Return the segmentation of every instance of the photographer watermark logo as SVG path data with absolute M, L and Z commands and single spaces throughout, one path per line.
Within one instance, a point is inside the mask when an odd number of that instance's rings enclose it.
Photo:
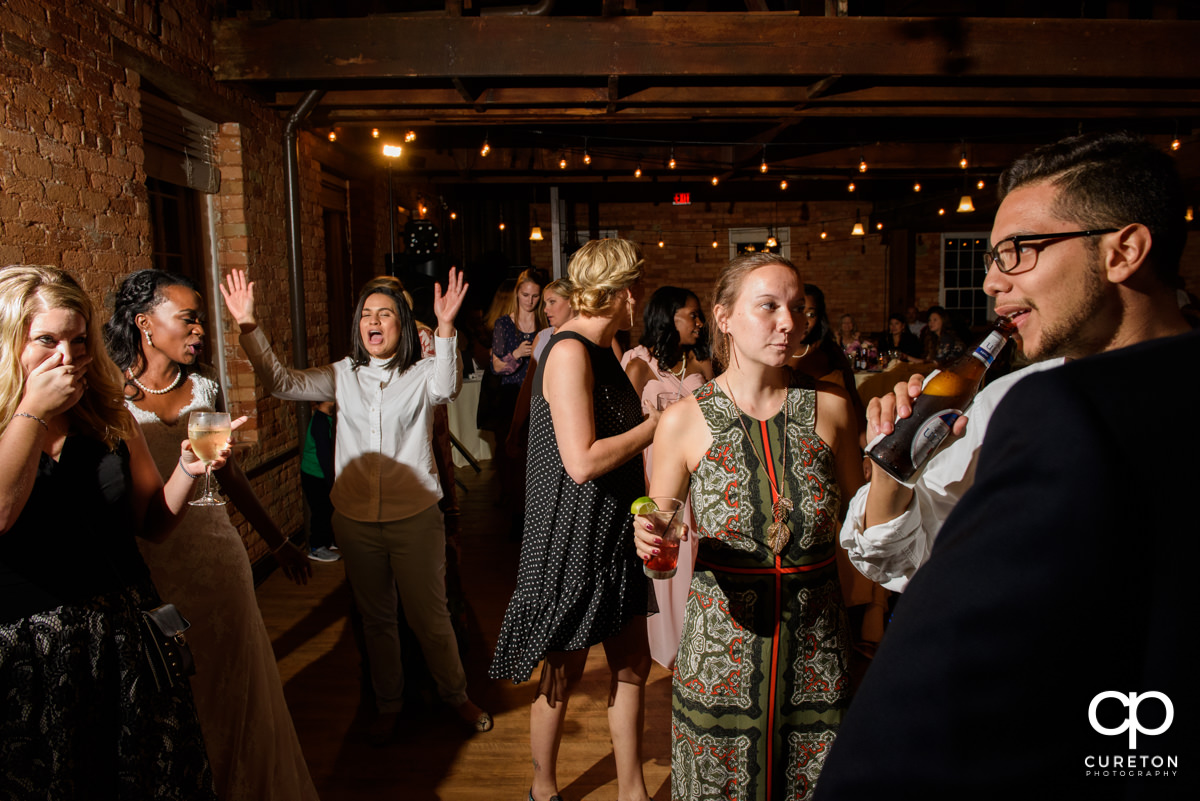
M 1138 733 L 1151 736 L 1163 733 L 1171 726 L 1174 718 L 1174 707 L 1169 698 L 1161 692 L 1151 691 L 1139 694 L 1132 692 L 1125 694 L 1114 691 L 1106 691 L 1097 694 L 1091 701 L 1088 711 L 1089 722 L 1094 730 L 1105 735 L 1114 736 L 1128 731 L 1129 749 L 1136 749 Z M 1128 716 L 1122 724 L 1114 728 L 1108 728 L 1101 725 L 1097 716 L 1099 704 L 1107 699 L 1112 699 L 1126 706 L 1128 710 Z M 1165 709 L 1164 721 L 1157 728 L 1149 729 L 1142 726 L 1138 716 L 1138 708 L 1142 701 L 1149 698 L 1159 701 Z
M 1123 693 L 1115 691 L 1103 691 L 1093 697 L 1088 708 L 1088 720 L 1093 730 L 1102 735 L 1113 737 L 1128 732 L 1128 754 L 1090 754 L 1084 758 L 1085 776 L 1098 777 L 1175 777 L 1178 773 L 1178 755 L 1136 754 L 1138 735 L 1153 736 L 1167 732 L 1174 720 L 1175 712 L 1173 703 L 1165 693 L 1156 691 Z M 1158 721 L 1158 706 L 1162 711 L 1161 723 L 1152 727 L 1144 724 L 1139 710 L 1144 701 L 1149 701 L 1145 715 L 1152 722 Z M 1108 727 L 1101 722 L 1099 709 L 1104 704 L 1106 722 L 1122 721 L 1118 725 Z M 1117 703 L 1124 707 L 1124 720 L 1114 716 L 1111 707 Z

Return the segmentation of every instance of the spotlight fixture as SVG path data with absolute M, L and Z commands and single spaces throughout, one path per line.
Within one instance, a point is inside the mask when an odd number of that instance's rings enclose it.
M 399 157 L 402 153 L 402 147 L 396 145 L 384 144 L 382 148 L 382 152 L 384 156 L 392 159 Z
M 336 142 L 338 137 L 336 131 L 331 130 L 328 134 L 328 140 L 331 142 Z
M 788 186 L 788 183 L 786 179 L 784 179 L 780 181 L 780 190 L 787 190 Z
M 480 153 L 481 157 L 487 157 L 491 150 L 489 140 L 485 134 L 485 140 L 481 148 Z
M 974 212 L 975 210 L 971 196 L 968 194 L 964 194 L 960 199 L 956 212 L 961 213 L 967 213 Z
M 410 129 L 405 132 L 404 142 L 409 143 L 414 142 L 417 137 L 415 130 Z
M 380 130 L 377 128 L 373 128 L 371 132 L 371 136 L 374 138 L 378 139 L 380 136 Z
M 917 183 L 914 183 L 912 188 L 914 193 L 919 193 L 922 189 L 921 185 L 919 182 L 915 182 Z

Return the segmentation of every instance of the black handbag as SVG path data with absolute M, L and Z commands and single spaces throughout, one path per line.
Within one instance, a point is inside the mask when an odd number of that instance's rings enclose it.
M 184 634 L 191 625 L 173 604 L 167 603 L 153 609 L 141 611 L 143 627 L 143 644 L 150 669 L 159 690 L 169 689 L 185 681 L 187 677 L 195 674 L 193 656 Z

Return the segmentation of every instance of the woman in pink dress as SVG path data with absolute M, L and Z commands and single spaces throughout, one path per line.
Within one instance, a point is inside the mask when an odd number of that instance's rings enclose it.
M 639 345 L 624 354 L 621 363 L 643 402 L 661 408 L 702 386 L 714 377 L 705 322 L 698 297 L 690 290 L 672 286 L 663 286 L 652 295 L 644 312 L 644 330 Z M 681 544 L 678 570 L 675 577 L 653 582 L 660 613 L 648 617 L 647 626 L 652 658 L 669 669 L 673 668 L 680 640 L 684 613 L 695 555 L 695 539 L 691 538 Z M 647 485 L 650 481 L 652 445 L 643 451 Z M 684 523 L 695 530 L 689 503 L 684 510 Z

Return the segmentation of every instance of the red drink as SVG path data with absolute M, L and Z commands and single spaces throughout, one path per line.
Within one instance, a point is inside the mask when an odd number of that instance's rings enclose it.
M 652 557 L 644 563 L 644 572 L 650 577 L 656 579 L 664 579 L 673 577 L 676 572 L 680 545 L 677 538 L 672 539 L 664 535 L 662 544 L 659 548 L 659 554 Z
M 646 575 L 654 579 L 670 579 L 676 574 L 679 551 L 679 545 L 683 530 L 683 521 L 680 514 L 684 503 L 674 498 L 657 497 L 652 499 L 657 506 L 655 510 L 645 515 L 654 522 L 655 533 L 660 537 L 662 543 L 657 546 L 659 552 L 644 563 L 643 568 Z

